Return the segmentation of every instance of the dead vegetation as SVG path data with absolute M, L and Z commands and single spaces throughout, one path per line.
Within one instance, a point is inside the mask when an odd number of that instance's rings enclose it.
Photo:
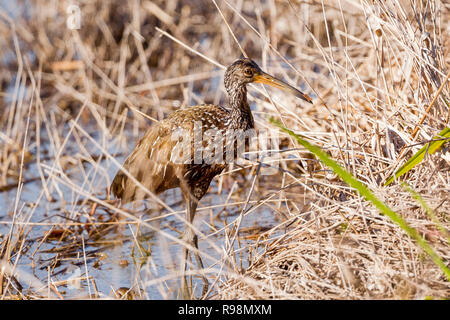
M 267 120 L 272 116 L 323 149 L 362 181 L 427 239 L 448 266 L 449 261 L 450 161 L 448 146 L 426 159 L 403 179 L 426 200 L 446 234 L 409 193 L 397 184 L 385 188 L 382 183 L 415 152 L 449 123 L 450 6 L 444 1 L 387 0 L 379 1 L 178 0 L 156 1 L 133 0 L 126 3 L 119 1 L 79 1 L 81 29 L 71 30 L 66 26 L 68 1 L 56 1 L 54 5 L 31 1 L 0 7 L 0 255 L 0 294 L 3 299 L 70 298 L 88 297 L 99 298 L 124 296 L 139 299 L 152 298 L 155 291 L 163 298 L 173 298 L 176 257 L 170 254 L 151 260 L 157 246 L 163 252 L 178 242 L 179 225 L 167 218 L 180 216 L 179 197 L 170 193 L 149 204 L 151 215 L 135 209 L 118 209 L 103 202 L 112 175 L 148 126 L 177 108 L 203 103 L 225 104 L 221 70 L 244 52 L 266 70 L 298 86 L 313 97 L 314 105 L 305 105 L 292 98 L 259 86 L 249 90 L 257 127 L 276 130 Z M 249 163 L 244 171 L 234 166 L 218 178 L 196 219 L 204 236 L 199 239 L 210 250 L 203 253 L 212 289 L 208 297 L 215 299 L 402 299 L 449 298 L 450 288 L 442 272 L 399 227 L 374 208 L 285 135 L 280 146 L 282 159 L 276 175 L 258 176 L 256 163 Z M 127 289 L 113 281 L 107 291 L 96 286 L 107 249 L 128 247 L 136 276 Z M 241 220 L 257 219 L 264 210 L 276 217 L 278 224 L 268 229 L 260 225 L 241 226 Z M 89 215 L 90 200 L 105 204 L 94 216 Z M 82 294 L 66 289 L 69 281 L 82 282 Z M 169 270 L 161 276 L 155 270 L 155 262 Z M 117 263 L 124 269 L 128 264 L 119 259 Z M 444 89 L 431 104 L 442 84 Z M 67 280 L 67 271 L 76 276 Z

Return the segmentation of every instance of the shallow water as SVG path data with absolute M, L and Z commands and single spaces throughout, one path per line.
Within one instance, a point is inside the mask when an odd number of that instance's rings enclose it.
M 17 187 L 0 194 L 0 233 L 5 239 L 12 230 L 13 240 L 21 229 L 17 226 L 11 229 L 14 213 L 16 222 L 27 223 L 25 242 L 26 250 L 20 255 L 17 266 L 18 280 L 22 273 L 32 274 L 43 284 L 53 281 L 63 297 L 68 298 L 88 297 L 90 293 L 98 292 L 99 297 L 112 297 L 114 291 L 121 287 L 133 288 L 136 298 L 152 299 L 173 298 L 178 284 L 178 278 L 173 277 L 173 270 L 178 271 L 182 254 L 180 245 L 143 225 L 138 230 L 136 224 L 124 224 L 113 229 L 100 232 L 101 236 L 96 237 L 81 226 L 69 228 L 74 233 L 63 240 L 59 239 L 59 224 L 66 224 L 72 222 L 86 222 L 90 208 L 87 204 L 74 205 L 85 198 L 62 183 L 55 180 L 52 186 L 47 184 L 52 191 L 53 201 L 48 201 L 44 194 L 41 180 L 24 184 L 19 194 Z M 226 207 L 226 213 L 222 206 L 205 211 L 200 208 L 226 203 L 228 191 L 224 190 L 218 195 L 216 179 L 211 186 L 209 194 L 202 199 L 194 223 L 208 237 L 204 240 L 199 236 L 199 246 L 201 251 L 219 261 L 224 248 L 224 231 L 211 236 L 211 230 L 208 225 L 217 214 L 229 224 L 238 218 L 243 206 L 233 205 Z M 150 213 L 144 213 L 144 206 L 136 208 L 125 207 L 136 212 L 138 217 L 144 220 L 151 220 L 151 225 L 179 239 L 185 224 L 173 215 L 159 219 L 154 218 L 169 213 L 164 209 L 159 209 Z M 240 228 L 254 227 L 266 230 L 274 226 L 276 222 L 273 212 L 263 206 L 244 217 Z M 181 193 L 177 188 L 163 193 L 160 198 L 175 211 L 184 210 Z M 238 253 L 236 259 L 245 269 L 248 265 L 248 253 L 247 246 L 254 246 L 256 240 L 244 240 L 241 233 L 239 241 L 234 242 L 234 250 L 242 249 L 242 257 Z M 70 178 L 81 187 L 86 183 L 81 171 L 75 167 L 67 171 Z M 32 162 L 24 169 L 24 180 L 38 176 L 37 165 Z M 100 222 L 99 219 L 107 220 L 112 216 L 100 206 L 90 222 Z M 84 280 L 61 284 L 61 281 L 85 277 L 87 273 L 95 282 Z M 104 161 L 109 177 L 113 177 L 116 171 L 114 167 Z M 194 276 L 197 296 L 201 291 L 201 280 Z M 224 222 L 214 218 L 214 224 L 217 229 L 223 228 Z M 205 266 L 211 266 L 213 261 L 203 257 Z M 51 229 L 55 237 L 43 238 Z M 26 294 L 28 284 L 19 280 Z M 150 208 L 155 206 L 150 200 L 145 205 Z M 212 272 L 209 277 L 211 283 L 216 272 Z M 124 156 L 116 158 L 120 163 L 124 160 Z M 90 165 L 85 165 L 85 171 L 89 173 Z M 148 256 L 143 252 L 149 248 L 151 252 Z M 94 182 L 97 187 L 102 188 L 102 184 Z M 58 256 L 58 265 L 53 265 Z M 98 197 L 105 198 L 100 191 Z M 138 242 L 145 250 L 138 248 Z M 252 235 L 257 238 L 257 231 Z M 156 279 L 171 278 L 161 281 Z M 47 163 L 51 167 L 51 159 Z M 15 256 L 11 261 L 17 261 Z
M 13 244 L 18 238 L 19 232 L 25 232 L 24 250 L 19 254 L 12 252 L 11 263 L 16 263 L 16 276 L 25 294 L 35 293 L 38 288 L 34 287 L 28 292 L 31 285 L 22 275 L 28 275 L 36 278 L 44 286 L 51 281 L 64 298 L 82 298 L 96 292 L 102 297 L 112 297 L 114 291 L 122 287 L 134 289 L 137 298 L 153 299 L 172 298 L 178 285 L 178 278 L 163 280 L 178 270 L 182 254 L 180 245 L 143 226 L 138 228 L 136 224 L 127 224 L 101 231 L 97 238 L 82 224 L 86 222 L 99 222 L 111 219 L 111 213 L 99 207 L 95 215 L 89 219 L 90 204 L 81 203 L 87 196 L 75 191 L 77 187 L 104 200 L 106 188 L 118 169 L 109 159 L 101 161 L 97 169 L 88 162 L 69 163 L 63 168 L 53 162 L 62 141 L 52 142 L 43 124 L 40 125 L 41 166 L 37 165 L 35 138 L 31 133 L 30 150 L 33 159 L 24 167 L 22 188 L 15 187 L 17 180 L 11 179 L 6 183 L 12 187 L 8 190 L 0 192 L 0 243 L 10 236 Z M 237 200 L 227 199 L 233 179 L 226 181 L 229 185 L 218 194 L 217 178 L 215 179 L 207 195 L 201 201 L 194 223 L 208 238 L 199 237 L 200 250 L 214 259 L 202 258 L 206 268 L 220 259 L 225 246 L 224 231 L 211 235 L 211 229 L 208 225 L 213 217 L 219 214 L 220 219 L 214 219 L 215 227 L 220 230 L 226 222 L 230 224 L 239 217 L 243 205 L 222 206 L 202 211 L 201 207 L 220 205 L 229 202 L 244 201 L 250 188 L 252 178 L 247 181 Z M 241 234 L 239 240 L 234 242 L 234 248 L 238 253 L 235 258 L 244 270 L 248 265 L 248 246 L 254 253 L 261 249 L 255 247 L 258 231 L 270 229 L 277 224 L 276 215 L 267 207 L 261 206 L 244 217 L 240 229 L 254 228 L 249 241 L 243 238 L 247 233 Z M 146 129 L 128 128 L 125 133 L 128 137 L 127 149 L 111 141 L 111 137 L 101 136 L 97 123 L 79 124 L 94 139 L 111 154 L 123 153 L 115 159 L 121 164 Z M 143 220 L 151 220 L 151 225 L 176 238 L 180 237 L 185 224 L 173 214 L 157 220 L 156 216 L 169 214 L 167 210 L 159 209 L 151 213 L 145 213 L 142 206 L 138 208 L 126 207 Z M 81 136 L 82 143 L 70 135 L 68 142 L 61 150 L 63 156 L 75 159 L 103 154 L 93 143 Z M 175 211 L 185 210 L 180 190 L 170 190 L 159 197 Z M 14 2 L 0 0 L 0 6 L 12 17 L 28 14 L 21 11 L 29 6 L 17 6 Z M 60 126 L 60 119 L 56 124 L 59 139 L 69 135 L 69 124 Z M 7 88 L 7 95 L 3 102 L 10 105 L 15 87 L 15 77 Z M 45 106 L 47 116 L 61 117 L 61 111 L 55 106 Z M 61 239 L 61 226 L 78 222 L 80 226 L 67 227 L 69 235 Z M 56 173 L 54 179 L 48 178 L 51 168 L 66 175 L 69 182 Z M 19 87 L 20 96 L 29 96 L 30 87 Z M 214 89 L 219 87 L 222 77 L 214 77 L 211 84 Z M 197 297 L 200 292 L 202 282 L 194 277 Z M 150 250 L 150 255 L 137 247 L 137 243 Z M 149 200 L 145 205 L 151 209 L 156 205 Z M 76 280 L 87 276 L 95 281 Z M 214 271 L 209 277 L 211 283 L 214 278 Z M 67 284 L 61 281 L 75 280 Z M 274 238 L 279 232 L 269 235 Z M 35 57 L 29 56 L 31 63 Z M 216 95 L 216 100 L 220 100 L 220 95 Z

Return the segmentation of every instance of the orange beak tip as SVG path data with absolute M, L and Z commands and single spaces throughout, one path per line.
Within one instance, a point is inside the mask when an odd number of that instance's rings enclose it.
M 312 105 L 313 103 L 313 102 L 310 96 L 306 94 L 304 94 L 305 97 L 307 102 L 311 103 Z

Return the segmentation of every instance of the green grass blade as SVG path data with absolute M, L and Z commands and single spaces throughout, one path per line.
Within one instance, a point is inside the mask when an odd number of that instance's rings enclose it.
M 446 127 L 437 135 L 431 140 L 434 140 L 426 144 L 415 154 L 401 167 L 396 171 L 394 175 L 387 180 L 384 185 L 386 186 L 392 183 L 394 179 L 399 177 L 411 170 L 415 166 L 421 162 L 424 158 L 426 153 L 432 154 L 441 148 L 441 147 L 450 137 L 450 128 Z
M 448 244 L 450 245 L 450 237 L 448 232 L 435 215 L 434 212 L 425 201 L 419 193 L 418 193 L 410 187 L 407 183 L 403 182 L 401 183 L 402 187 L 411 194 L 414 199 L 425 209 L 429 216 L 435 224 L 436 224 L 440 231 L 447 239 Z
M 285 127 L 275 119 L 271 118 L 270 121 L 277 126 L 283 131 L 295 138 L 299 144 L 303 146 L 321 160 L 324 164 L 330 168 L 345 182 L 350 186 L 358 191 L 361 195 L 377 207 L 383 214 L 387 215 L 390 219 L 396 223 L 412 238 L 417 241 L 417 242 L 422 248 L 441 269 L 446 276 L 448 281 L 450 281 L 450 270 L 435 252 L 425 239 L 413 228 L 409 226 L 405 220 L 401 216 L 397 215 L 394 211 L 372 193 L 368 187 L 358 180 L 350 173 L 343 168 L 336 162 L 330 158 L 327 154 L 318 147 L 311 144 L 290 130 Z

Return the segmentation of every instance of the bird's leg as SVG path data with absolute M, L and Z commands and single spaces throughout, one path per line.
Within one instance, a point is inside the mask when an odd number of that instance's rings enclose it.
M 182 271 L 183 273 L 183 277 L 179 294 L 179 298 L 187 299 L 191 299 L 191 291 L 188 286 L 187 279 L 185 272 L 186 272 L 189 255 L 189 250 L 186 245 L 183 249 L 183 267 Z M 190 226 L 186 225 L 184 233 L 182 238 L 187 244 L 191 244 L 191 240 L 193 237 L 193 231 Z M 191 210 L 189 198 L 186 198 L 186 221 L 191 222 L 190 217 L 191 216 L 190 212 Z
M 202 296 L 203 296 L 207 293 L 209 285 L 208 281 L 203 271 L 204 271 L 204 266 L 199 252 L 198 243 L 198 237 L 192 229 L 192 244 L 195 249 L 194 255 L 204 284 L 202 291 Z M 191 209 L 190 208 L 191 217 L 190 215 L 191 220 L 190 223 L 192 224 L 193 222 L 197 207 L 198 203 L 198 199 L 191 199 L 189 205 Z
M 191 226 L 193 222 L 195 215 L 196 209 L 198 204 L 198 200 L 193 198 L 189 195 L 186 199 L 186 220 L 191 225 L 186 225 L 185 231 L 183 236 L 183 240 L 188 244 L 192 246 L 196 249 L 194 253 L 195 258 L 199 268 L 204 285 L 202 292 L 202 296 L 207 292 L 208 288 L 208 282 L 206 277 L 203 273 L 203 265 L 201 257 L 198 250 L 198 238 Z M 183 251 L 183 262 L 184 260 L 183 272 L 185 272 L 187 268 L 187 264 L 189 252 L 189 250 L 186 246 Z M 181 292 L 185 295 L 189 293 L 187 282 L 187 277 L 184 275 L 182 283 Z

